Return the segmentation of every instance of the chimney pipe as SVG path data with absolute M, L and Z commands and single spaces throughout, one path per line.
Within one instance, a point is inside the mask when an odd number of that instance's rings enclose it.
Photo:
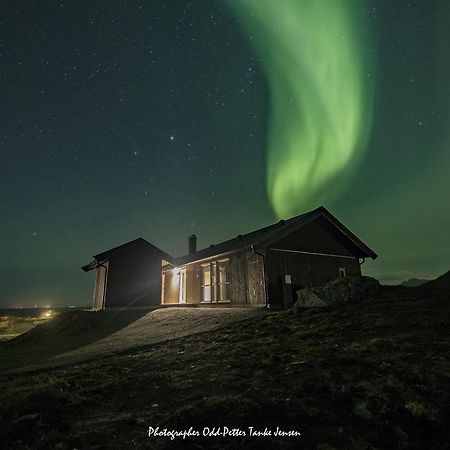
M 191 255 L 196 253 L 197 237 L 194 233 L 193 235 L 189 236 L 188 243 L 188 254 Z

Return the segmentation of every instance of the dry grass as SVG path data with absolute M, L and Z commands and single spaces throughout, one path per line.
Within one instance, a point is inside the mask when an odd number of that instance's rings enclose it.
M 19 317 L 12 315 L 5 315 L 0 317 L 0 341 L 8 340 L 23 333 L 25 333 L 33 328 L 37 325 L 44 323 L 49 319 L 47 318 L 40 318 L 25 316 L 27 317 Z
M 231 448 L 412 449 L 448 449 L 450 405 L 450 304 L 448 298 L 438 293 L 428 294 L 424 290 L 386 288 L 378 298 L 365 302 L 309 311 L 298 317 L 289 311 L 259 313 L 237 322 L 229 321 L 218 329 L 185 335 L 176 339 L 127 348 L 93 360 L 0 378 L 1 396 L 0 409 L 1 441 L 9 448 Z M 198 428 L 220 426 L 296 429 L 302 432 L 301 438 L 200 438 L 187 441 L 146 438 L 147 426 L 158 426 L 174 429 Z

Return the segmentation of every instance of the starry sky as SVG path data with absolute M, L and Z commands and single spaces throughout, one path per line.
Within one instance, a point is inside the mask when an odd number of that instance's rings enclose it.
M 450 269 L 450 212 L 448 196 L 450 173 L 450 3 L 437 0 L 340 2 L 342 10 L 329 11 L 337 2 L 299 0 L 280 0 L 274 10 L 272 0 L 124 1 L 5 1 L 0 5 L 0 61 L 1 67 L 0 176 L 0 306 L 90 304 L 94 277 L 79 270 L 95 254 L 141 236 L 176 257 L 187 252 L 187 236 L 195 231 L 201 248 L 303 212 L 323 204 L 379 254 L 378 260 L 364 264 L 365 273 L 391 284 L 411 277 L 432 278 Z

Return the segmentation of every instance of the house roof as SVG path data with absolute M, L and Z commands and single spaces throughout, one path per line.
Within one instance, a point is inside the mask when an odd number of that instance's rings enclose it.
M 247 248 L 253 247 L 259 249 L 264 249 L 314 220 L 321 218 L 326 219 L 347 241 L 351 243 L 357 257 L 370 257 L 375 260 L 378 255 L 365 244 L 324 207 L 320 206 L 319 208 L 313 210 L 286 220 L 281 220 L 274 224 L 265 227 L 233 238 L 218 244 L 207 247 L 192 254 L 183 256 L 178 258 L 174 258 L 149 242 L 142 238 L 136 239 L 98 254 L 94 256 L 94 260 L 81 268 L 86 272 L 92 270 L 124 251 L 137 250 L 149 250 L 159 254 L 161 258 L 173 265 L 181 265 L 205 259 L 230 253 Z
M 173 263 L 175 259 L 171 256 L 149 242 L 142 238 L 138 238 L 128 242 L 96 255 L 94 256 L 94 260 L 81 268 L 86 272 L 96 268 L 107 261 L 125 251 L 152 251 L 155 253 L 160 255 L 162 259 L 166 260 L 171 263 Z
M 184 256 L 176 259 L 176 264 L 180 265 L 232 252 L 253 246 L 257 248 L 265 248 L 315 219 L 322 217 L 326 219 L 344 235 L 348 239 L 352 242 L 357 250 L 357 256 L 362 257 L 370 257 L 374 259 L 378 256 L 372 250 L 347 228 L 322 205 L 318 208 L 313 210 L 286 220 L 281 220 L 276 223 L 243 235 L 239 235 L 231 239 L 216 245 L 212 245 L 193 254 Z

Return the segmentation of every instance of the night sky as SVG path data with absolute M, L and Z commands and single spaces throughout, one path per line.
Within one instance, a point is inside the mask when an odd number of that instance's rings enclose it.
M 446 1 L 365 1 L 303 0 L 99 1 L 26 2 L 5 0 L 0 7 L 1 118 L 0 145 L 0 249 L 0 305 L 16 306 L 69 304 L 88 305 L 94 277 L 79 270 L 95 254 L 141 236 L 176 257 L 187 252 L 187 236 L 195 231 L 201 248 L 323 205 L 380 255 L 376 261 L 364 264 L 365 273 L 391 284 L 411 277 L 432 278 L 450 269 L 450 212 L 448 195 L 450 174 L 450 3 Z

